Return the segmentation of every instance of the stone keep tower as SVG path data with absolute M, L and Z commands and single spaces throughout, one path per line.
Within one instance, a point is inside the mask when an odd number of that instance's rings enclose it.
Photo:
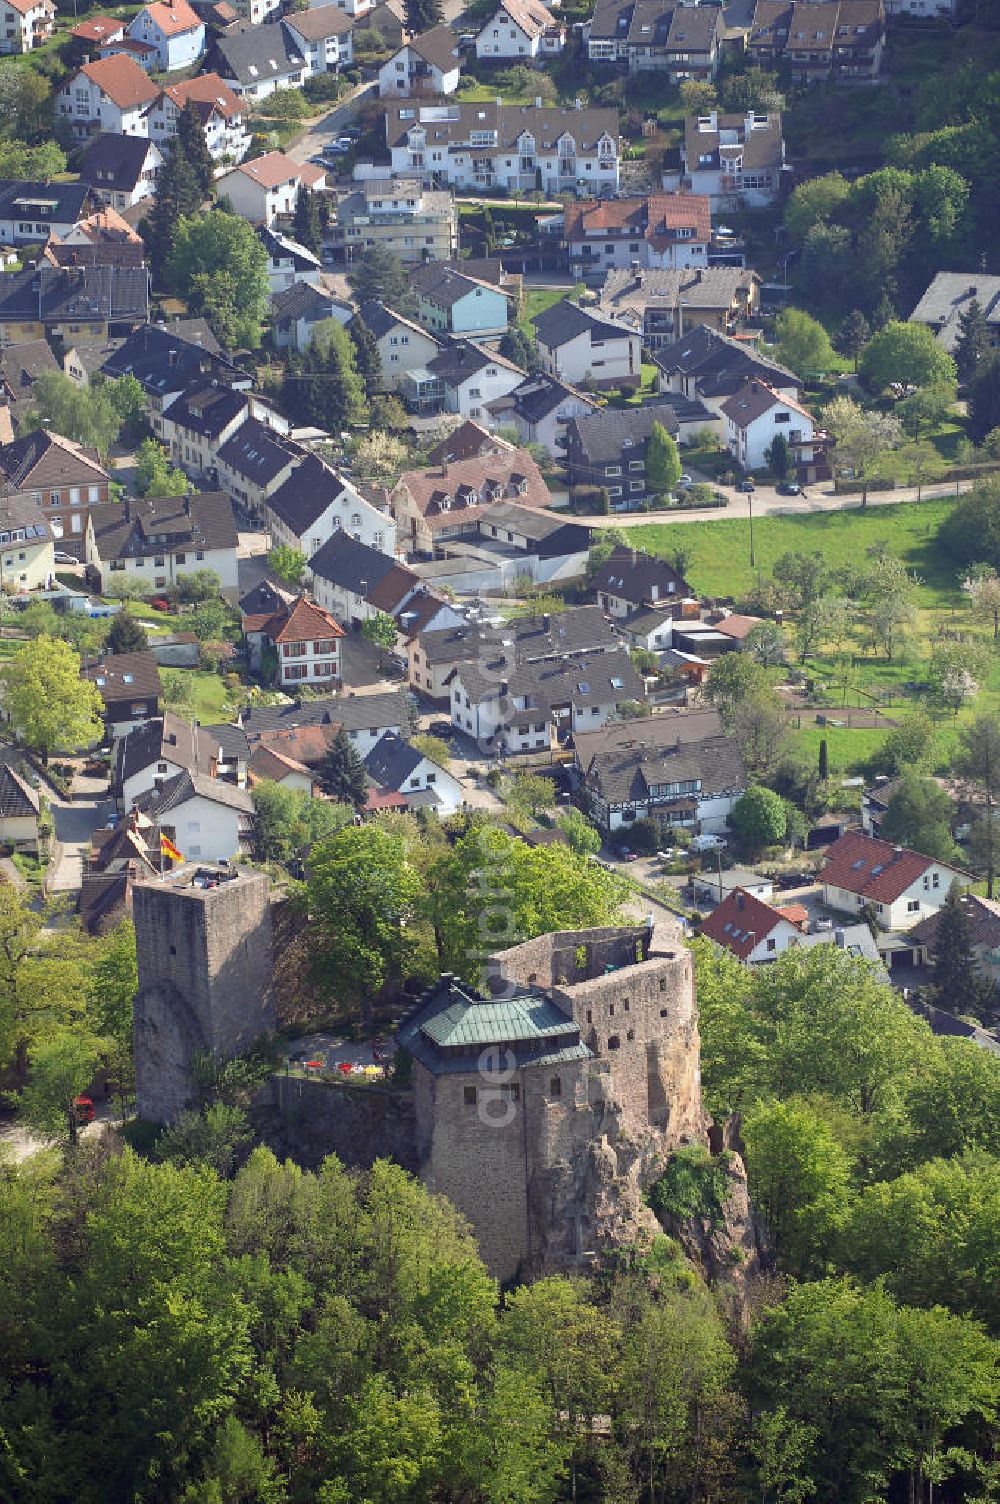
M 166 877 L 136 883 L 132 892 L 137 942 L 139 989 L 134 1006 L 134 1054 L 139 1117 L 168 1124 L 191 1104 L 193 1060 L 199 1053 L 229 1058 L 248 1048 L 257 1037 L 275 1027 L 272 975 L 272 944 L 268 878 L 262 874 L 221 868 L 187 866 Z

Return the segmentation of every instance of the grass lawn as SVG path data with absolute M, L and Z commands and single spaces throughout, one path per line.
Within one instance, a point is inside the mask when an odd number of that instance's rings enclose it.
M 578 298 L 584 289 L 583 283 L 577 283 L 569 294 L 565 288 L 539 287 L 529 287 L 525 289 L 522 321 L 527 322 L 550 307 L 568 297 Z
M 955 504 L 949 499 L 935 499 L 919 503 L 909 502 L 891 506 L 792 516 L 755 517 L 753 528 L 756 562 L 760 571 L 768 574 L 776 559 L 786 551 L 819 552 L 833 568 L 858 563 L 869 547 L 882 543 L 920 577 L 919 604 L 924 607 L 950 608 L 963 602 L 953 565 L 936 551 L 936 530 Z M 629 530 L 629 541 L 653 554 L 667 554 L 682 546 L 688 556 L 687 575 L 694 588 L 705 597 L 737 597 L 752 586 L 754 575 L 749 562 L 749 530 L 747 520 L 726 519 L 683 524 L 654 524 Z
M 226 688 L 220 675 L 207 671 L 180 669 L 167 672 L 183 674 L 185 679 L 193 684 L 193 693 L 191 703 L 177 708 L 177 712 L 183 719 L 197 719 L 204 723 L 215 723 L 226 719 L 228 712 L 228 698 Z

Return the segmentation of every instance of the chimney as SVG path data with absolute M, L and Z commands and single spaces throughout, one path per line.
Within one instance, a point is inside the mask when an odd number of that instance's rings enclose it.
M 123 499 L 123 517 L 126 522 L 131 522 L 130 502 L 130 498 L 126 492 L 126 494 Z
M 695 277 L 696 283 L 701 283 L 703 280 L 703 272 L 700 268 L 696 270 Z
M 901 859 L 903 852 L 903 847 L 897 844 L 894 848 L 892 861 L 895 862 Z
M 505 680 L 501 680 L 499 686 L 499 692 L 501 696 L 507 696 L 509 689 L 509 681 Z
M 190 518 L 191 514 L 191 506 L 190 493 L 183 498 L 183 508 L 186 517 Z

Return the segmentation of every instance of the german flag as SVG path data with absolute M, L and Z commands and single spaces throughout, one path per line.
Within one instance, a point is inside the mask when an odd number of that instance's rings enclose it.
M 184 859 L 182 854 L 165 834 L 161 833 L 160 838 L 160 849 L 161 855 L 167 857 L 173 861 L 182 863 Z

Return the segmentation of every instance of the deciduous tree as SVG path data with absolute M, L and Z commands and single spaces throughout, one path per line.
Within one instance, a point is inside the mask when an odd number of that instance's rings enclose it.
M 842 396 L 833 399 L 824 410 L 823 420 L 836 441 L 836 464 L 852 469 L 862 488 L 862 507 L 867 504 L 868 489 L 872 481 L 878 478 L 886 457 L 900 444 L 902 436 L 901 426 L 895 418 L 878 412 L 864 410 L 850 398 Z
M 103 703 L 97 689 L 91 682 L 80 677 L 80 656 L 67 642 L 42 635 L 25 644 L 14 657 L 0 669 L 0 675 L 5 691 L 5 711 L 15 732 L 26 745 L 40 752 L 45 760 L 56 748 L 74 751 L 87 746 L 99 736 L 102 724 Z
M 959 854 L 950 830 L 955 808 L 947 793 L 932 779 L 913 771 L 904 774 L 889 801 L 881 823 L 881 834 L 883 838 L 943 862 L 954 861 Z
M 893 383 L 921 387 L 939 384 L 954 384 L 956 379 L 955 362 L 926 325 L 908 322 L 890 322 L 871 339 L 861 359 L 859 369 L 862 379 L 873 392 L 880 392 Z

